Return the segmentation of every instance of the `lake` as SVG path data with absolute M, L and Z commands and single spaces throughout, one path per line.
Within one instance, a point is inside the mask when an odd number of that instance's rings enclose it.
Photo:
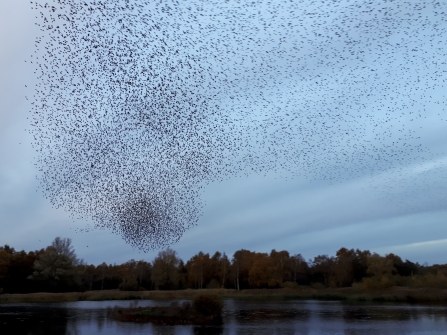
M 0 335 L 31 335 L 39 334 L 46 335 L 66 334 L 75 335 L 105 334 L 110 335 L 126 334 L 195 335 L 208 334 L 223 335 L 238 334 L 249 335 L 294 334 L 298 335 L 323 334 L 327 335 L 344 334 L 348 335 L 397 334 L 431 334 L 447 334 L 447 306 L 392 304 L 351 304 L 333 301 L 276 300 L 272 301 L 225 299 L 223 318 L 224 325 L 219 327 L 173 326 L 160 326 L 149 324 L 122 323 L 109 318 L 107 310 L 115 306 L 126 307 L 164 305 L 169 305 L 171 301 L 87 301 L 58 303 L 0 304 Z

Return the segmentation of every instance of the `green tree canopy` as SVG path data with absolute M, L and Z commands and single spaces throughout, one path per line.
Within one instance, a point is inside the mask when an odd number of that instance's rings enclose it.
M 71 244 L 71 239 L 61 239 L 60 237 L 56 237 L 51 246 L 47 247 L 43 253 L 39 255 L 38 259 L 34 263 L 33 270 L 33 274 L 27 278 L 37 281 L 45 281 L 47 290 L 60 290 L 80 285 L 80 277 L 79 268 L 75 267 L 80 263 Z

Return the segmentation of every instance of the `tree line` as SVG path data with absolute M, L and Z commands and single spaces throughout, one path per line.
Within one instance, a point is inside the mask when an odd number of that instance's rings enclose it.
M 235 252 L 230 259 L 225 253 L 216 252 L 212 255 L 200 251 L 185 263 L 179 256 L 177 252 L 169 248 L 162 250 L 152 262 L 131 260 L 120 265 L 103 263 L 97 266 L 85 263 L 77 257 L 70 239 L 57 237 L 49 246 L 43 249 L 29 252 L 18 251 L 7 245 L 0 247 L 0 293 L 60 292 L 117 289 L 129 291 L 227 288 L 239 290 L 258 288 L 272 288 L 310 286 L 314 288 L 335 287 L 358 287 L 368 289 L 374 289 L 398 286 L 447 288 L 447 264 L 429 266 L 411 262 L 391 253 L 384 256 L 365 250 L 340 248 L 334 256 L 320 255 L 306 261 L 301 254 L 291 254 L 286 250 L 279 251 L 273 250 L 269 253 L 262 253 L 242 249 Z

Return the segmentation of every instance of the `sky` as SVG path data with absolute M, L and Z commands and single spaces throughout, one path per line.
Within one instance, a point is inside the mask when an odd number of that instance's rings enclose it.
M 179 241 L 171 246 L 184 261 L 200 251 L 211 253 L 218 251 L 231 255 L 241 248 L 254 251 L 287 250 L 292 254 L 301 253 L 307 260 L 322 254 L 334 255 L 340 247 L 365 249 L 382 254 L 393 253 L 411 261 L 430 264 L 447 263 L 447 141 L 446 80 L 447 22 L 440 20 L 436 31 L 430 32 L 430 22 L 434 22 L 436 14 L 431 1 L 422 1 L 427 7 L 419 27 L 398 27 L 386 41 L 372 30 L 370 55 L 364 59 L 365 67 L 373 67 L 379 74 L 377 78 L 356 67 L 316 66 L 313 62 L 320 44 L 318 34 L 305 37 L 309 46 L 301 56 L 302 71 L 286 79 L 302 88 L 290 90 L 287 84 L 280 90 L 264 90 L 276 106 L 282 106 L 287 99 L 302 107 L 312 101 L 315 110 L 335 103 L 325 98 L 329 89 L 346 90 L 346 98 L 340 108 L 362 107 L 361 116 L 373 115 L 358 134 L 369 140 L 366 150 L 385 148 L 383 152 L 389 153 L 386 140 L 376 134 L 396 139 L 403 128 L 411 135 L 408 146 L 420 149 L 406 151 L 404 143 L 390 163 L 379 157 L 374 157 L 374 162 L 358 162 L 366 157 L 353 154 L 357 138 L 354 133 L 337 142 L 339 151 L 352 154 L 352 159 L 344 161 L 337 169 L 330 165 L 322 166 L 324 153 L 319 148 L 305 174 L 289 170 L 235 175 L 220 181 L 211 181 L 202 190 L 203 212 L 197 224 L 185 232 Z M 131 259 L 153 260 L 159 249 L 145 253 L 126 244 L 122 237 L 106 229 L 80 230 L 93 221 L 73 219 L 64 209 L 54 209 L 38 188 L 36 154 L 28 129 L 30 104 L 34 87 L 38 82 L 28 61 L 35 50 L 34 41 L 40 33 L 36 28 L 35 12 L 30 9 L 29 0 L 0 1 L 0 245 L 8 244 L 18 250 L 36 250 L 47 246 L 57 236 L 70 238 L 79 257 L 88 263 L 121 263 Z M 235 90 L 246 87 L 259 76 L 278 88 L 277 81 L 285 80 L 283 71 L 266 73 L 250 72 Z M 401 39 L 408 47 L 426 55 L 408 61 L 406 50 L 388 46 Z M 323 89 L 317 81 L 302 84 L 304 76 L 312 73 L 329 82 Z M 280 57 L 274 60 L 288 72 L 294 63 Z M 229 108 L 247 103 L 242 98 L 228 101 Z M 296 145 L 307 145 L 312 139 L 295 137 Z M 263 107 L 246 98 L 253 103 L 254 112 L 264 113 Z M 311 30 L 312 22 L 296 18 L 306 28 Z M 320 32 L 333 29 L 331 25 L 320 24 Z M 379 1 L 370 9 L 379 11 L 384 1 Z M 253 70 L 256 62 L 238 67 Z M 338 176 L 329 180 L 320 179 L 322 175 Z M 336 10 L 327 10 L 328 17 L 337 15 Z M 372 96 L 366 96 L 364 87 L 370 87 Z M 389 119 L 392 125 L 376 126 Z M 349 1 L 338 1 L 341 6 L 348 5 Z M 331 50 L 340 50 L 335 42 Z M 363 20 L 351 14 L 353 20 Z M 301 1 L 302 6 L 312 2 Z

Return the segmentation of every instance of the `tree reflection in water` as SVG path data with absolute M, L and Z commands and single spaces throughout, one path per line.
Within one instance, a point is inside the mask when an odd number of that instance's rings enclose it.
M 157 335 L 234 335 L 264 335 L 276 334 L 293 335 L 324 334 L 328 335 L 343 334 L 349 335 L 380 334 L 391 335 L 404 333 L 410 335 L 423 334 L 428 332 L 432 335 L 444 335 L 447 328 L 447 306 L 437 306 L 378 304 L 350 304 L 333 301 L 271 301 L 226 299 L 225 303 L 222 326 L 170 326 L 117 322 L 109 317 L 108 309 L 117 306 L 121 307 L 136 306 L 129 301 L 115 301 L 56 303 L 50 304 L 10 304 L 0 305 L 0 335 L 54 335 L 58 334 L 79 335 L 101 334 L 114 335 L 134 334 Z M 172 301 L 139 301 L 137 306 L 169 305 Z
M 0 305 L 0 334 L 31 335 L 55 335 L 66 334 L 75 335 L 79 334 L 74 323 L 74 327 L 68 327 L 69 315 L 68 309 L 59 307 L 53 307 L 46 305 L 41 305 L 37 308 L 31 304 L 27 305 L 13 305 L 6 308 Z

